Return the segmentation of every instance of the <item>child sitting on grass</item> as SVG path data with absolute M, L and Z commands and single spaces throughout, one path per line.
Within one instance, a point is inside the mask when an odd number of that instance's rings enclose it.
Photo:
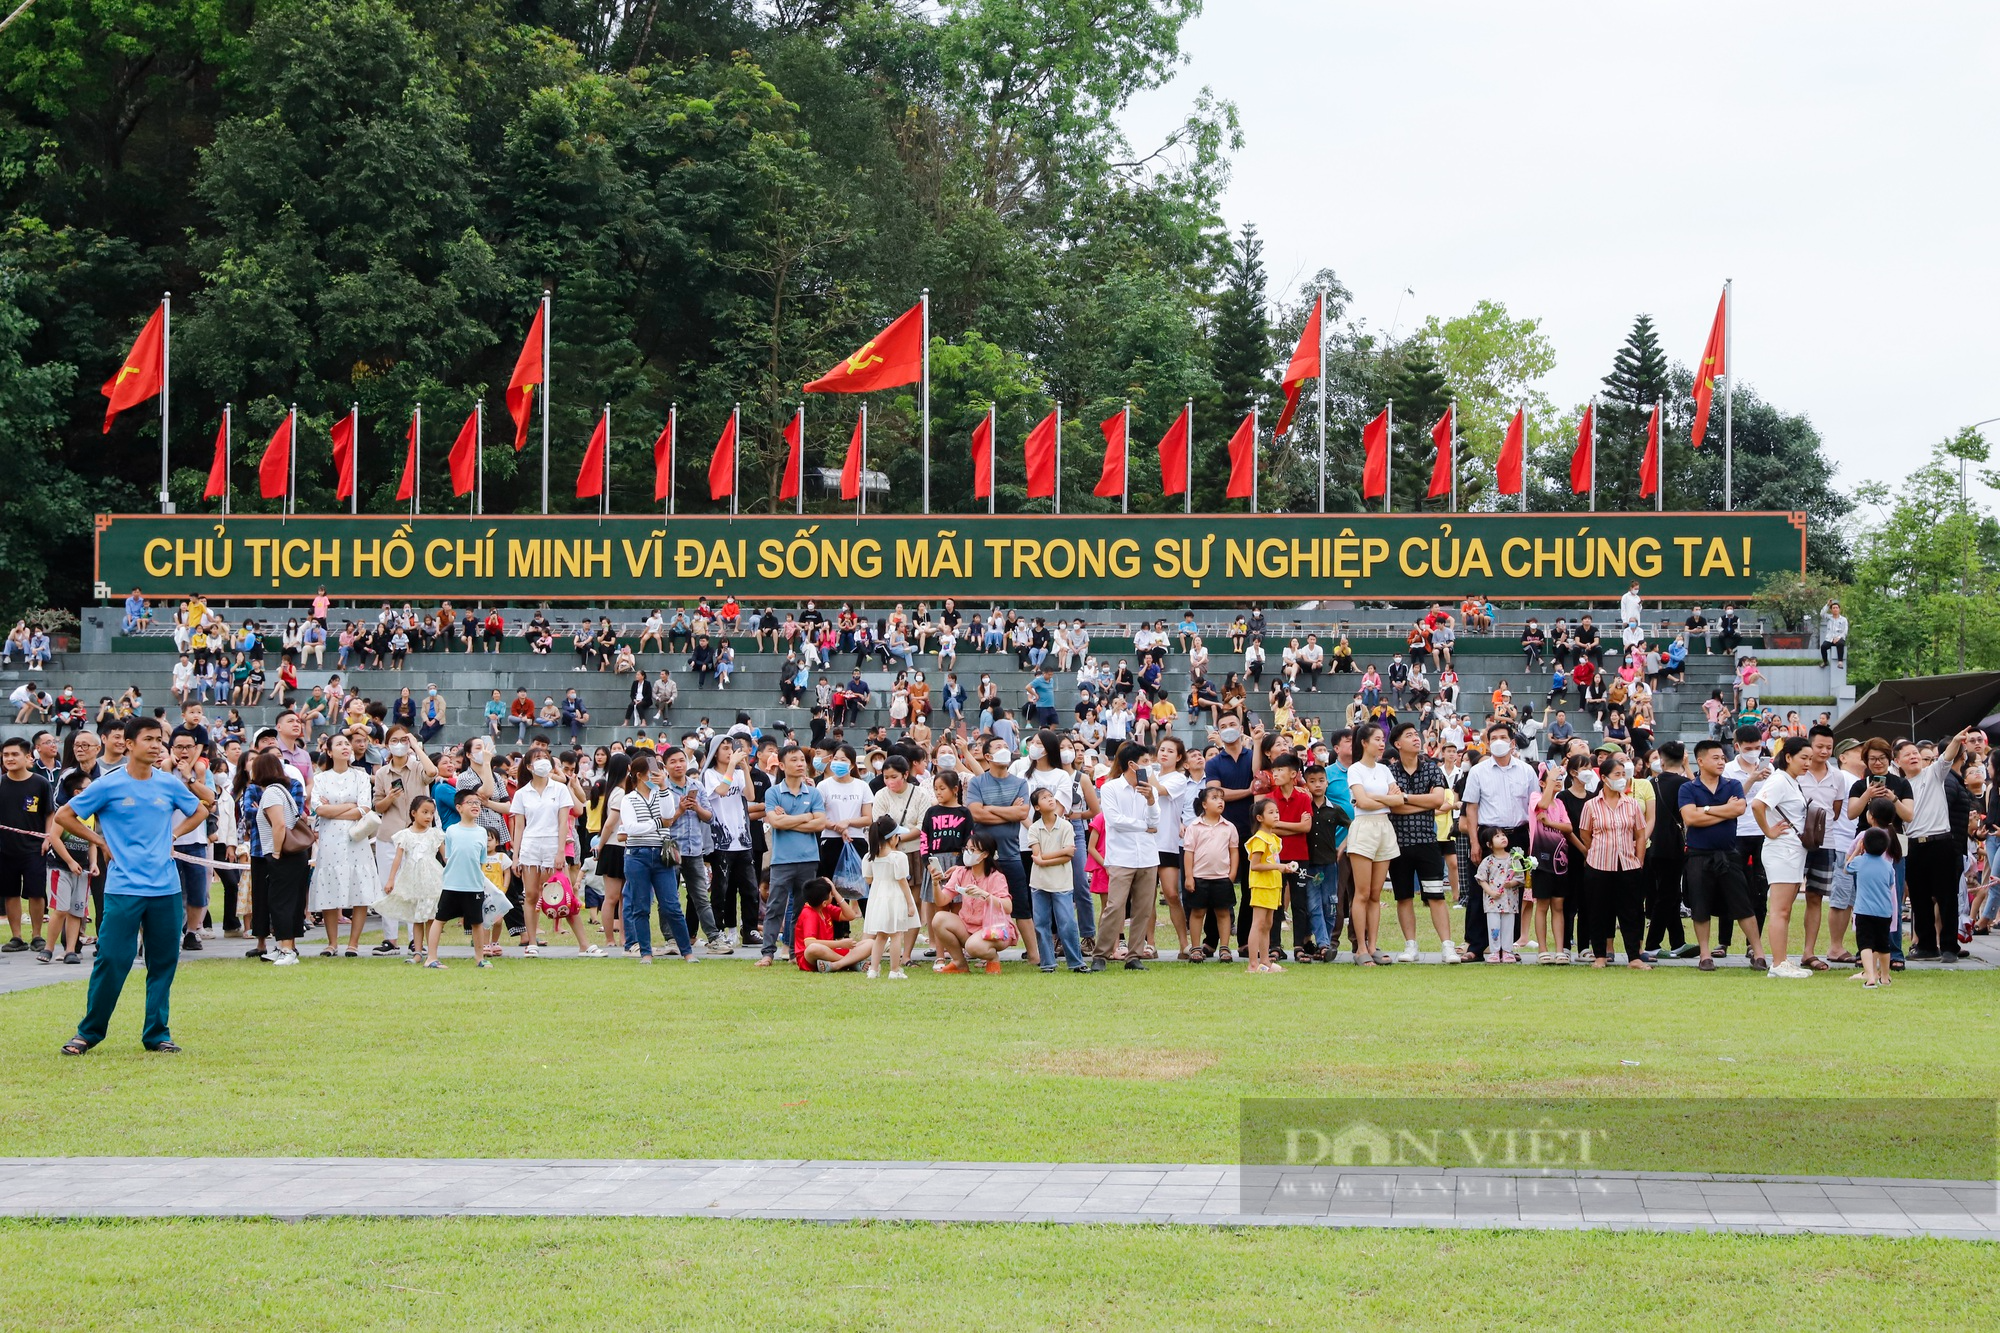
M 804 904 L 796 920 L 794 936 L 797 965 L 801 970 L 825 973 L 852 968 L 871 953 L 855 941 L 835 939 L 836 923 L 855 920 L 860 911 L 841 896 L 829 878 L 819 877 L 809 881 L 802 890 Z

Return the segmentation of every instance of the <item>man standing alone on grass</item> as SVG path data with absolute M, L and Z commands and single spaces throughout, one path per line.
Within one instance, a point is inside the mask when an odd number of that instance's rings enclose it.
M 141 1042 L 149 1052 L 179 1053 L 169 1031 L 170 992 L 177 965 L 183 917 L 181 882 L 172 857 L 172 840 L 203 825 L 210 810 L 180 779 L 158 768 L 166 759 L 165 733 L 157 719 L 136 716 L 125 723 L 128 752 L 124 769 L 108 773 L 55 812 L 60 831 L 87 840 L 106 854 L 109 863 L 103 913 L 87 997 L 87 1009 L 75 1036 L 61 1048 L 64 1055 L 79 1056 L 104 1040 L 143 931 L 147 966 L 146 1013 Z M 96 815 L 97 829 L 84 822 Z

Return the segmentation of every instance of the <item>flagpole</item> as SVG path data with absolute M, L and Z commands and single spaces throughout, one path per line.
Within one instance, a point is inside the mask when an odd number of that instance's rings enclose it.
M 411 514 L 414 519 L 420 511 L 421 457 L 421 401 L 415 407 L 413 422 L 413 448 L 414 463 L 411 469 L 412 486 L 411 507 Z M 358 403 L 357 406 L 357 456 L 356 460 L 357 484 L 355 488 L 358 497 Z
M 1317 349 L 1320 372 L 1317 379 L 1318 433 L 1318 512 L 1326 512 L 1325 485 L 1326 463 L 1326 397 L 1324 301 L 1325 293 L 1322 287 L 1318 297 L 1321 319 L 1319 343 Z
M 295 512 L 296 470 L 298 447 L 296 424 L 296 403 L 289 407 L 287 436 L 288 450 L 288 475 L 284 511 L 287 517 Z
M 1517 410 L 1520 414 L 1523 428 L 1522 453 L 1522 483 L 1520 505 L 1520 512 L 1524 513 L 1528 512 L 1528 489 L 1526 481 L 1527 471 L 1526 462 L 1529 454 L 1528 441 L 1529 421 L 1525 413 L 1525 400 L 1517 400 Z
M 1656 400 L 1656 411 L 1659 429 L 1655 432 L 1657 442 L 1655 446 L 1655 470 L 1656 512 L 1664 512 L 1664 457 L 1665 433 L 1664 404 L 1663 400 Z
M 667 501 L 667 514 L 670 518 L 674 514 L 675 503 L 677 452 L 677 402 L 671 404 L 668 427 L 669 441 L 669 454 L 667 462 L 669 486 Z
M 741 440 L 740 435 L 740 403 L 732 405 L 731 449 L 732 455 L 732 472 L 731 507 L 730 511 L 732 519 L 738 514 L 739 506 Z
M 795 513 L 803 515 L 803 500 L 805 473 L 805 424 L 804 399 L 801 398 L 798 410 L 799 458 L 796 482 Z
M 1723 351 L 1725 404 L 1724 421 L 1725 487 L 1725 511 L 1733 510 L 1733 377 L 1734 366 L 1733 345 L 1733 279 L 1726 279 L 1724 303 L 1724 347 Z
M 552 341 L 552 292 L 545 287 L 543 298 L 543 329 L 541 402 L 542 446 L 541 513 L 546 516 L 549 512 L 550 424 L 549 418 L 551 345 Z
M 1259 414 L 1257 406 L 1253 403 L 1251 418 L 1252 434 L 1250 438 L 1253 488 L 1251 499 L 1253 516 L 1258 512 L 1258 485 L 1259 481 L 1258 454 L 1258 418 Z
M 1592 513 L 1597 511 L 1596 495 L 1596 460 L 1597 426 L 1595 410 L 1596 401 L 1594 395 L 1586 409 L 1590 423 L 1589 438 L 1590 457 L 1589 462 L 1589 508 Z
M 1185 404 L 1188 425 L 1186 435 L 1184 489 L 1184 513 L 1192 515 L 1193 436 L 1192 401 L 1190 397 Z
M 232 463 L 232 405 L 225 402 L 223 428 L 225 487 L 222 497 L 222 515 L 226 519 L 230 513 L 230 498 Z
M 997 402 L 990 402 L 988 417 L 989 452 L 988 465 L 989 472 L 988 483 L 989 516 L 996 512 L 997 470 Z
M 159 498 L 162 513 L 171 512 L 171 502 L 169 496 L 169 404 L 171 325 L 171 292 L 165 292 L 162 298 L 162 335 L 160 403 L 161 453 L 161 480 Z
M 472 498 L 473 514 L 477 514 L 483 511 L 483 397 L 475 402 L 475 485 Z
M 1061 436 L 1062 420 L 1059 400 L 1054 407 L 1055 428 L 1054 443 L 1053 513 L 1060 515 L 1061 469 Z
M 1129 513 L 1129 469 L 1131 408 L 1129 398 L 1125 403 L 1123 415 L 1123 435 L 1121 455 L 1121 514 Z
M 1386 406 L 1384 445 L 1385 461 L 1384 514 L 1392 512 L 1391 507 L 1393 488 L 1393 399 Z
M 930 313 L 929 292 L 927 288 L 921 293 L 922 317 L 922 387 L 920 395 L 922 426 L 923 513 L 929 514 L 930 488 L 930 426 L 929 369 Z
M 865 514 L 866 477 L 867 463 L 867 428 L 868 406 L 865 400 L 860 405 L 860 457 L 857 472 L 857 520 Z
M 610 463 L 611 435 L 610 408 L 608 401 L 603 407 L 605 435 L 605 440 L 602 458 L 602 478 L 600 500 L 600 527 L 609 511 Z
M 1458 430 L 1457 405 L 1455 397 L 1451 404 L 1451 425 L 1449 436 L 1451 453 L 1450 466 L 1450 511 L 1456 513 L 1458 509 L 1457 484 L 1458 451 L 1457 446 L 1459 441 Z

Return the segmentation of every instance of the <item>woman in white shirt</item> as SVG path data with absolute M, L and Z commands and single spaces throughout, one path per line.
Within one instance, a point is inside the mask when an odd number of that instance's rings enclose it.
M 1398 841 L 1388 813 L 1397 806 L 1395 782 L 1387 767 L 1380 762 L 1387 745 L 1382 726 L 1368 722 L 1356 730 L 1353 745 L 1359 759 L 1346 771 L 1355 812 L 1345 847 L 1354 876 L 1352 908 L 1356 945 L 1354 958 L 1359 965 L 1372 966 L 1389 961 L 1378 947 L 1382 888 L 1390 862 L 1398 855 Z
M 1104 715 L 1102 723 L 1105 742 L 1113 747 L 1129 738 L 1132 717 L 1122 694 L 1113 694 L 1108 711 Z
M 1805 879 L 1806 851 L 1799 835 L 1806 818 L 1806 800 L 1797 780 L 1809 765 L 1810 740 L 1804 736 L 1785 739 L 1773 766 L 1774 771 L 1756 790 L 1750 800 L 1751 812 L 1765 837 L 1760 854 L 1769 886 L 1767 927 L 1765 934 L 1771 976 L 1795 979 L 1811 977 L 1811 971 L 1787 958 L 1791 909 Z
M 575 804 L 569 785 L 551 777 L 555 767 L 546 750 L 538 747 L 530 751 L 528 765 L 530 780 L 518 786 L 509 804 L 516 864 L 522 875 L 525 908 L 524 917 L 523 953 L 530 957 L 538 956 L 538 905 L 545 882 L 564 861 L 564 849 Z
M 372 837 L 354 838 L 360 822 L 372 808 L 372 786 L 367 772 L 353 764 L 353 749 L 346 735 L 335 732 L 326 743 L 331 766 L 315 775 L 308 801 L 317 820 L 319 836 L 307 907 L 309 912 L 321 913 L 328 941 L 320 956 L 336 956 L 341 913 L 350 917 L 346 956 L 356 958 L 369 907 L 382 896 Z
M 1176 935 L 1178 955 L 1184 959 L 1200 941 L 1188 937 L 1186 913 L 1182 899 L 1182 828 L 1188 817 L 1187 801 L 1191 780 L 1186 772 L 1186 747 L 1178 738 L 1167 736 L 1157 745 L 1158 771 L 1153 783 L 1160 795 L 1160 817 L 1156 840 L 1159 856 L 1159 885 Z
M 827 765 L 827 775 L 815 784 L 825 804 L 825 821 L 820 834 L 820 874 L 831 878 L 839 861 L 844 843 L 852 843 L 858 856 L 866 850 L 867 829 L 873 818 L 873 794 L 867 784 L 853 775 L 858 756 L 851 745 L 842 744 L 832 752 Z M 867 896 L 864 887 L 859 896 Z
M 1127 929 L 1126 908 L 1130 905 L 1127 970 L 1144 970 L 1143 951 L 1151 945 L 1158 898 L 1159 853 L 1156 836 L 1162 816 L 1159 790 L 1150 783 L 1149 750 L 1129 741 L 1116 750 L 1108 777 L 1099 792 L 1105 827 L 1103 860 L 1107 871 L 1108 885 L 1092 946 L 1092 971 L 1103 971 L 1115 953 L 1121 931 Z

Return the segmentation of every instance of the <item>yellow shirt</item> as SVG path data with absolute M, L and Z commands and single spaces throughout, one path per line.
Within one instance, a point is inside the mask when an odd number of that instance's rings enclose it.
M 1245 856 L 1250 858 L 1252 867 L 1249 871 L 1249 884 L 1252 889 L 1279 889 L 1282 885 L 1282 872 L 1275 869 L 1255 869 L 1256 854 L 1261 850 L 1265 859 L 1276 863 L 1280 858 L 1282 843 L 1277 835 L 1261 830 L 1249 837 L 1245 845 Z
M 1152 706 L 1152 718 L 1156 725 L 1163 727 L 1168 727 L 1177 715 L 1178 710 L 1169 698 L 1163 697 L 1160 701 Z

